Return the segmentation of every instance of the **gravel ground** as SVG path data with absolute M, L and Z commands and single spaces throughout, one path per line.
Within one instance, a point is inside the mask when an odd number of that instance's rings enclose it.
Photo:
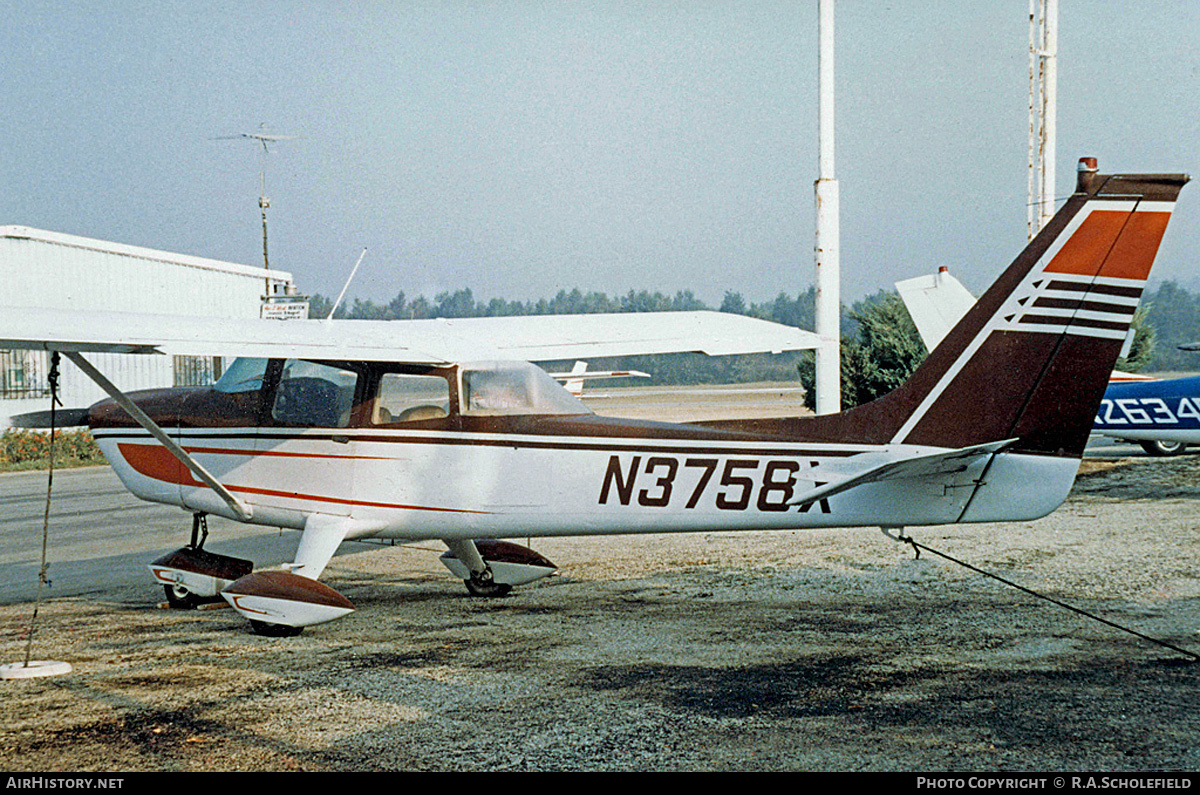
M 352 615 L 290 639 L 260 639 L 229 608 L 183 612 L 159 609 L 150 583 L 49 601 L 41 607 L 33 658 L 69 661 L 75 670 L 67 676 L 0 682 L 0 768 L 11 771 L 754 770 L 1197 771 L 1200 767 L 1200 664 L 1190 657 L 1072 613 L 867 529 L 777 533 L 695 534 L 538 541 L 534 546 L 560 565 L 562 575 L 517 589 L 505 600 L 475 600 L 440 567 L 438 546 L 370 547 L 337 557 L 322 578 L 359 607 Z M 1200 653 L 1200 456 L 1089 460 L 1068 504 L 1034 523 L 914 528 L 910 534 L 925 545 L 1149 635 Z M 0 605 L 0 662 L 23 660 L 31 604 Z

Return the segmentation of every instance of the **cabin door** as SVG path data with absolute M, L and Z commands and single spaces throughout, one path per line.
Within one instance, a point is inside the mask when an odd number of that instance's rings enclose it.
M 358 372 L 337 364 L 285 359 L 270 398 L 270 405 L 259 428 L 253 465 L 253 491 L 246 496 L 256 505 L 307 514 L 314 513 L 349 515 L 353 502 L 352 488 L 357 444 L 348 432 L 362 378 Z

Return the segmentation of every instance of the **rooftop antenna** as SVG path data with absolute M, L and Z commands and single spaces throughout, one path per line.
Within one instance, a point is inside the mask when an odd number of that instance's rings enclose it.
M 255 141 L 261 145 L 260 162 L 260 192 L 259 203 L 262 224 L 263 254 L 264 269 L 269 270 L 267 223 L 267 216 L 266 212 L 270 205 L 270 200 L 265 195 L 265 172 L 266 156 L 270 151 L 268 145 L 287 140 L 295 140 L 298 136 L 275 134 L 265 132 L 265 123 L 259 125 L 259 132 L 251 133 L 241 133 L 229 136 L 220 136 L 215 140 L 234 140 L 243 139 Z M 265 279 L 266 289 L 266 296 L 270 297 L 270 276 Z
M 340 304 L 366 253 L 367 249 L 364 247 L 357 260 L 347 280 L 337 298 L 333 304 L 326 319 L 327 321 L 333 319 L 336 310 Z

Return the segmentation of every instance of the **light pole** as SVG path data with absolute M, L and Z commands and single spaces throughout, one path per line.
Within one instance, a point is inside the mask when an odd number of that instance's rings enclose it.
M 1029 0 L 1029 76 L 1030 86 L 1029 109 L 1029 152 L 1027 229 L 1029 239 L 1033 238 L 1054 214 L 1056 182 L 1055 166 L 1056 150 L 1057 50 L 1058 9 L 1056 0 Z
M 839 190 L 834 168 L 834 0 L 819 0 L 819 176 L 815 184 L 816 222 L 815 260 L 816 266 L 816 304 L 815 331 L 821 340 L 816 352 L 815 381 L 817 414 L 828 414 L 840 411 L 840 333 Z

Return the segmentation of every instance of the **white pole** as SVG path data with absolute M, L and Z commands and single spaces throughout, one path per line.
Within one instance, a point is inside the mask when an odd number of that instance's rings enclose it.
M 1031 239 L 1055 214 L 1056 172 L 1057 38 L 1058 15 L 1057 0 L 1029 0 L 1030 39 L 1030 96 L 1029 189 L 1028 234 Z
M 1038 13 L 1035 4 L 1037 0 L 1029 0 L 1029 49 L 1028 53 L 1029 65 L 1029 86 L 1028 109 L 1029 122 L 1028 137 L 1027 212 L 1027 234 L 1029 241 L 1035 236 L 1039 228 L 1040 212 L 1038 202 L 1040 198 L 1040 189 L 1038 152 L 1040 147 L 1041 132 L 1040 128 L 1041 108 L 1039 69 L 1040 58 L 1038 54 L 1040 42 Z
M 820 339 L 815 368 L 816 410 L 818 414 L 837 413 L 840 409 L 840 297 L 839 254 L 839 192 L 834 170 L 834 0 L 819 0 L 819 177 L 815 185 L 816 217 L 816 308 L 815 331 Z
M 1055 212 L 1055 204 L 1056 176 L 1055 171 L 1056 143 L 1057 61 L 1057 35 L 1058 17 L 1057 0 L 1046 0 L 1045 21 L 1043 89 L 1045 106 L 1044 111 L 1044 147 L 1041 157 L 1041 165 L 1043 173 L 1042 192 L 1039 203 L 1040 213 L 1039 227 L 1045 226 Z
M 366 253 L 367 249 L 364 247 L 346 282 L 334 303 L 326 319 L 328 321 L 332 320 L 335 312 L 343 298 L 361 263 Z

